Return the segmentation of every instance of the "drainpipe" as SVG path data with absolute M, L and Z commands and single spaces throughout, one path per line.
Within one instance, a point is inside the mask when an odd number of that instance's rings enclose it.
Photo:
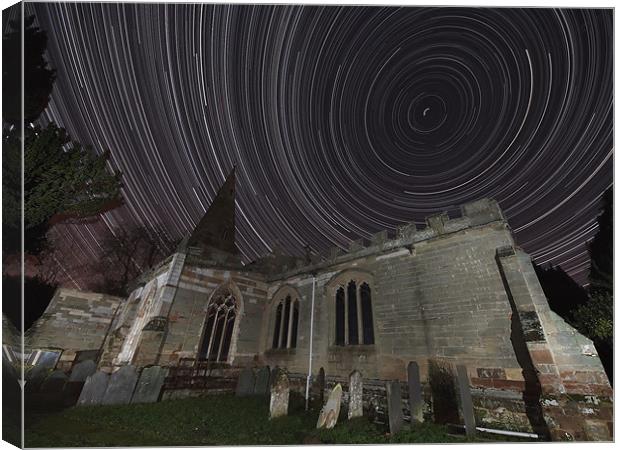
M 313 275 L 312 288 L 311 312 L 310 321 L 310 329 L 309 350 L 309 354 L 308 373 L 306 383 L 305 404 L 306 412 L 309 408 L 309 397 L 310 381 L 312 374 L 312 366 L 313 344 L 313 329 L 314 315 L 315 293 L 315 289 L 316 277 L 317 276 Z

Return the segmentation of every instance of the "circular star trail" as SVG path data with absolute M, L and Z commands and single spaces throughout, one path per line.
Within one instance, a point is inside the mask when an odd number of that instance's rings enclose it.
M 411 221 L 422 224 L 426 215 L 444 210 L 454 213 L 460 204 L 486 196 L 498 199 L 519 244 L 539 262 L 558 264 L 583 283 L 590 263 L 585 242 L 595 234 L 600 194 L 612 184 L 613 19 L 611 10 L 192 5 L 39 3 L 26 5 L 49 35 L 48 58 L 58 76 L 46 118 L 66 128 L 75 140 L 112 152 L 112 164 L 123 172 L 125 207 L 103 214 L 98 223 L 60 227 L 57 233 L 72 244 L 69 257 L 84 261 L 95 256 L 104 230 L 128 224 L 161 225 L 173 236 L 187 235 L 203 214 L 229 170 L 237 164 L 237 244 L 246 262 L 279 246 L 299 255 L 307 242 L 318 253 L 361 237 Z

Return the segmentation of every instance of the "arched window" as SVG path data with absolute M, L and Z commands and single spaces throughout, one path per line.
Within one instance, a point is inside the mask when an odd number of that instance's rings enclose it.
M 370 345 L 374 344 L 374 336 L 373 319 L 371 299 L 371 290 L 370 286 L 367 282 L 351 279 L 346 284 L 342 284 L 335 290 L 335 345 L 343 346 L 346 345 Z
M 285 298 L 279 301 L 276 308 L 276 312 L 273 337 L 272 348 L 296 348 L 299 316 L 299 299 L 292 299 L 291 295 L 287 295 Z
M 223 289 L 220 293 L 216 293 L 209 304 L 199 354 L 199 359 L 220 362 L 227 362 L 235 321 L 237 314 L 237 302 L 232 292 L 228 289 Z

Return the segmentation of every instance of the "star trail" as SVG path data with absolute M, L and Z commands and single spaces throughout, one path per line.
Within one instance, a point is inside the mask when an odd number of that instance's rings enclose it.
M 585 243 L 595 234 L 600 195 L 612 184 L 613 142 L 613 10 L 376 7 L 258 6 L 190 4 L 114 4 L 36 3 L 25 6 L 48 34 L 48 59 L 58 76 L 45 118 L 65 127 L 74 139 L 111 153 L 111 164 L 123 172 L 125 206 L 104 214 L 93 223 L 58 226 L 52 231 L 67 247 L 65 266 L 79 267 L 97 255 L 103 233 L 131 223 L 164 227 L 171 236 L 186 236 L 202 216 L 231 167 L 237 165 L 237 245 L 246 263 L 278 247 L 300 255 L 304 244 L 323 254 L 333 245 L 347 247 L 350 241 L 412 220 L 421 226 L 425 216 L 444 210 L 454 213 L 461 203 L 489 196 L 499 201 L 519 244 L 539 263 L 559 264 L 580 282 L 586 282 L 589 260 Z

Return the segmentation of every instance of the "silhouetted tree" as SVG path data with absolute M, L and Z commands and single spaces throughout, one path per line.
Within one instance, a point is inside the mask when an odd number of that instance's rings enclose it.
M 55 78 L 55 71 L 49 67 L 44 57 L 47 43 L 46 33 L 33 25 L 34 21 L 34 15 L 24 19 L 24 46 L 23 51 L 24 73 L 23 80 L 25 84 L 24 89 L 24 115 L 22 119 L 21 106 L 22 77 L 21 68 L 21 59 L 22 53 L 20 21 L 10 21 L 11 30 L 3 38 L 3 120 L 10 124 L 18 125 L 35 121 L 48 105 Z
M 613 294 L 613 192 L 611 187 L 603 194 L 602 201 L 602 213 L 597 217 L 598 226 L 598 230 L 595 236 L 588 246 L 591 259 L 591 265 L 589 277 L 591 292 L 603 291 Z
M 133 280 L 165 257 L 172 253 L 178 241 L 173 240 L 165 233 L 161 227 L 154 227 L 149 229 L 144 227 L 132 227 L 130 228 L 116 228 L 101 244 L 103 251 L 98 261 L 94 264 L 94 268 L 102 274 L 103 281 L 100 286 L 96 286 L 95 290 L 110 294 L 124 296 L 129 282 Z
M 602 196 L 602 212 L 597 219 L 599 227 L 595 236 L 588 246 L 591 259 L 589 295 L 589 299 L 587 303 L 577 308 L 573 313 L 575 327 L 583 334 L 593 340 L 610 381 L 613 381 L 613 193 L 611 187 Z
M 578 307 L 587 303 L 588 299 L 587 291 L 570 277 L 560 266 L 553 266 L 551 264 L 544 266 L 534 265 L 535 270 L 551 309 L 569 323 L 573 322 L 572 312 Z

